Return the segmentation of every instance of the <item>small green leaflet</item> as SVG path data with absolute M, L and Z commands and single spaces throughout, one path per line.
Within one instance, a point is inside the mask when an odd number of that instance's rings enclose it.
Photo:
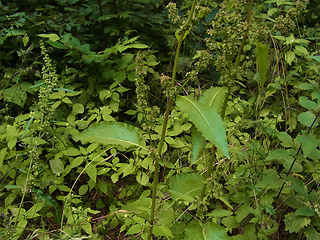
M 138 133 L 138 129 L 136 128 L 120 122 L 104 122 L 99 124 L 92 126 L 82 132 L 78 135 L 74 137 L 76 141 L 80 140 L 83 144 L 88 142 L 93 143 L 98 143 L 106 145 L 120 145 L 124 147 L 137 146 L 145 149 L 145 147 L 140 144 L 140 137 Z
M 188 114 L 190 119 L 195 125 L 205 138 L 211 141 L 217 148 L 220 151 L 228 158 L 230 157 L 228 150 L 228 146 L 226 138 L 226 133 L 223 121 L 219 115 L 216 110 L 206 105 L 196 101 L 189 97 L 178 97 L 176 104 L 183 112 L 186 112 Z
M 60 37 L 56 34 L 38 34 L 38 36 L 43 38 L 47 38 L 53 42 L 58 41 L 56 40 L 60 40 Z

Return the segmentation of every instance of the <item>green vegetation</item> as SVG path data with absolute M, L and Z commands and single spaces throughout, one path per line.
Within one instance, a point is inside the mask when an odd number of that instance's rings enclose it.
M 174 2 L 155 0 L 67 0 L 27 1 L 0 1 L 0 187 L 0 239 L 222 239 L 242 240 L 269 239 L 320 239 L 320 138 L 319 125 L 320 103 L 320 45 L 319 6 L 312 0 L 216 0 L 187 0 Z

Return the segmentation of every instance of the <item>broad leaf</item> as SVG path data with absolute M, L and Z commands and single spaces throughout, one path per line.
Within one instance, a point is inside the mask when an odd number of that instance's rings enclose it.
M 189 240 L 197 239 L 198 240 L 226 240 L 230 239 L 227 233 L 227 229 L 215 223 L 208 223 L 204 225 L 206 226 L 201 226 L 198 224 L 192 223 L 191 225 L 190 223 L 186 229 L 186 234 L 184 239 Z
M 140 144 L 140 138 L 138 133 L 138 129 L 123 123 L 115 122 L 104 122 L 95 126 L 91 126 L 87 129 L 82 132 L 78 135 L 74 137 L 76 141 L 80 140 L 83 144 L 88 142 L 93 143 L 100 143 L 106 145 L 120 145 L 124 147 L 137 146 L 142 148 L 146 148 Z
M 190 119 L 195 125 L 205 138 L 211 141 L 217 148 L 220 151 L 228 158 L 230 158 L 228 150 L 228 146 L 226 138 L 226 133 L 223 121 L 219 115 L 216 110 L 202 103 L 196 101 L 188 97 L 179 97 L 177 100 L 177 105 L 180 109 L 188 114 Z
M 258 42 L 256 43 L 257 51 L 257 63 L 260 79 L 260 88 L 263 88 L 266 81 L 267 70 L 269 65 L 269 59 L 268 46 L 264 44 Z
M 224 87 L 214 87 L 216 88 L 211 88 L 204 91 L 202 96 L 199 98 L 199 102 L 211 107 L 211 108 L 215 109 L 218 113 L 221 113 L 221 110 L 223 106 L 225 99 L 228 93 L 228 88 Z M 205 144 L 205 140 L 201 133 L 195 128 L 193 127 L 191 131 L 192 137 L 192 144 L 193 148 L 192 153 L 193 153 L 192 162 L 193 163 L 196 161 Z
M 50 165 L 53 172 L 58 175 L 62 174 L 64 170 L 64 166 L 63 162 L 59 159 L 52 159 L 54 160 L 50 160 Z
M 188 173 L 186 174 L 182 174 L 176 175 L 170 178 L 170 186 L 171 186 L 169 190 L 171 198 L 174 200 L 182 199 L 184 201 L 192 202 L 195 197 L 200 196 L 203 185 L 204 180 L 202 176 L 202 175 L 194 173 Z
M 223 106 L 224 102 L 228 92 L 228 88 L 226 87 L 215 87 L 213 88 L 207 89 L 207 90 L 203 92 L 202 96 L 199 98 L 199 102 L 209 106 L 216 110 L 219 114 L 221 114 L 221 110 Z
M 285 229 L 291 233 L 298 232 L 302 229 L 307 226 L 311 223 L 311 221 L 310 217 L 299 216 L 294 212 L 292 212 L 285 215 L 284 223 L 285 221 Z

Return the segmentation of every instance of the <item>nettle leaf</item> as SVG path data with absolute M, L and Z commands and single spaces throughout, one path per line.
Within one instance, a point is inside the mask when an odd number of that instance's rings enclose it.
M 307 226 L 311 223 L 311 221 L 310 217 L 300 216 L 297 215 L 296 212 L 292 212 L 285 215 L 284 223 L 285 221 L 285 229 L 291 233 L 296 232 L 296 233 L 300 231 L 302 229 Z
M 80 140 L 83 144 L 86 143 L 98 143 L 106 145 L 119 145 L 124 147 L 137 146 L 145 149 L 145 147 L 141 145 L 140 141 L 140 137 L 137 128 L 128 125 L 123 123 L 117 122 L 104 122 L 90 127 L 74 137 L 76 141 Z
M 182 174 L 176 175 L 170 178 L 170 186 L 171 186 L 169 190 L 171 198 L 176 201 L 176 200 L 181 199 L 188 202 L 192 202 L 195 197 L 200 196 L 203 185 L 204 179 L 202 175 L 194 173 L 188 173 L 186 174 Z
M 20 84 L 17 84 L 13 86 L 4 90 L 3 93 L 4 100 L 8 102 L 14 103 L 20 106 L 21 107 L 23 107 L 27 99 L 27 94 L 25 90 L 23 90 Z
M 281 142 L 281 145 L 284 147 L 294 148 L 295 146 L 291 137 L 287 132 L 279 132 L 278 131 L 277 136 Z
M 297 138 L 298 140 L 301 144 L 302 150 L 305 156 L 310 158 L 314 160 L 319 160 L 320 158 L 320 150 L 317 149 L 318 145 L 318 141 L 317 139 L 314 135 L 310 134 L 306 136 L 298 136 Z
M 308 216 L 310 217 L 315 215 L 316 214 L 314 209 L 307 207 L 304 207 L 297 209 L 295 213 L 297 214 L 295 215 L 302 216 Z
M 264 44 L 258 42 L 256 43 L 257 51 L 257 64 L 259 72 L 260 80 L 260 84 L 259 82 L 260 88 L 263 88 L 266 81 L 266 77 L 269 64 L 269 55 L 268 46 Z
M 286 170 L 288 171 L 290 168 L 294 159 L 292 155 L 290 155 L 289 151 L 286 149 L 280 148 L 272 151 L 269 154 L 265 160 L 268 161 L 274 160 L 278 162 L 283 165 Z M 303 169 L 302 165 L 298 162 L 295 162 L 295 163 L 292 169 L 290 170 L 293 172 L 301 172 Z
M 223 121 L 219 115 L 216 110 L 202 103 L 196 101 L 189 97 L 179 97 L 177 100 L 177 105 L 180 109 L 188 114 L 190 119 L 195 125 L 205 138 L 211 141 L 217 148 L 220 151 L 228 158 L 230 158 L 228 150 L 228 146 L 226 138 L 226 133 Z
M 272 169 L 268 169 L 263 172 L 263 175 L 261 181 L 259 181 L 256 185 L 257 188 L 265 189 L 268 188 L 273 189 L 277 189 L 281 187 L 283 183 L 283 180 L 281 180 L 276 171 Z
M 320 234 L 316 229 L 315 231 L 314 227 L 309 226 L 305 231 L 304 233 L 307 238 L 307 240 L 316 240 L 320 239 Z

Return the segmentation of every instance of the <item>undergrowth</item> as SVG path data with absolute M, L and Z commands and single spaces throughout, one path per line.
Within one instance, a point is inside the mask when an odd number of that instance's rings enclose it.
M 150 0 L 117 1 L 111 0 L 87 1 L 83 0 L 31 1 L 0 2 L 0 69 L 1 82 L 0 99 L 0 235 L 0 239 L 250 239 L 320 239 L 319 166 L 319 125 L 320 99 L 319 80 L 320 62 L 317 5 L 307 0 L 270 1 L 234 0 L 215 1 L 199 0 L 174 2 Z

